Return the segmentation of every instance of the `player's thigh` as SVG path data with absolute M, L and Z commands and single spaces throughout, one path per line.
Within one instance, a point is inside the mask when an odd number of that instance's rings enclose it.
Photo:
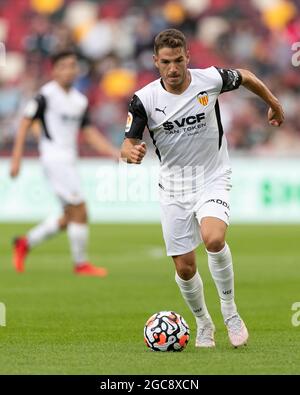
M 52 188 L 54 192 L 61 202 L 63 206 L 70 205 L 77 206 L 84 202 L 84 197 L 82 192 L 80 178 L 76 166 L 72 163 L 56 162 L 47 160 L 42 162 L 45 175 Z
M 169 201 L 160 201 L 161 213 L 161 220 L 164 239 L 168 256 L 174 256 L 186 254 L 194 250 L 199 244 L 201 242 L 198 224 L 194 212 L 189 208 L 180 202 L 173 200 Z
M 224 247 L 225 243 L 226 234 L 227 228 L 227 224 L 222 220 L 218 218 L 214 217 L 203 217 L 200 224 L 200 230 L 202 239 L 205 245 L 207 250 L 213 252 L 218 252 Z
M 223 182 L 217 183 L 205 192 L 200 206 L 196 210 L 196 216 L 200 226 L 201 237 L 206 247 L 209 251 L 219 251 L 224 246 L 227 228 L 229 224 L 230 215 L 229 190 Z

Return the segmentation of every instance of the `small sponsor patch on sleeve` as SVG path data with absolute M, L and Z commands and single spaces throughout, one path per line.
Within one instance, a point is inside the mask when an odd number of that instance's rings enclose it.
M 221 93 L 231 91 L 236 89 L 240 86 L 242 82 L 242 78 L 240 72 L 235 69 L 230 69 L 216 68 L 222 78 L 223 84 L 221 91 Z
M 125 133 L 129 132 L 130 129 L 132 125 L 133 120 L 133 116 L 131 112 L 128 112 L 126 125 L 125 129 Z
M 24 116 L 28 118 L 34 118 L 36 116 L 38 109 L 38 102 L 34 99 L 33 99 L 29 101 L 25 108 L 24 112 Z

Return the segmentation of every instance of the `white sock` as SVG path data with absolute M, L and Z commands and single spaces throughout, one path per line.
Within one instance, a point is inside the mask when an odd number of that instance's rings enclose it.
M 27 235 L 27 238 L 30 249 L 31 248 L 39 244 L 46 239 L 54 235 L 60 231 L 59 223 L 59 219 L 55 218 L 48 218 L 43 222 L 39 224 L 29 231 Z
M 203 289 L 203 284 L 202 280 L 198 271 L 197 271 L 193 277 L 189 280 L 184 280 L 176 273 L 175 280 L 179 287 L 182 295 L 188 306 L 192 312 L 195 317 L 196 321 L 199 326 L 203 326 L 206 322 L 211 322 L 211 318 L 206 307 Z
M 82 224 L 70 222 L 67 227 L 67 232 L 70 244 L 71 252 L 73 260 L 75 265 L 79 265 L 87 261 L 87 252 L 86 252 L 88 237 L 88 228 L 87 224 Z
M 234 300 L 234 275 L 233 271 L 232 258 L 229 246 L 228 246 L 226 242 L 224 247 L 221 251 L 217 252 L 211 252 L 207 251 L 208 257 L 208 263 L 211 274 L 216 286 L 220 299 L 221 305 L 221 309 L 224 320 L 237 313 L 236 306 Z

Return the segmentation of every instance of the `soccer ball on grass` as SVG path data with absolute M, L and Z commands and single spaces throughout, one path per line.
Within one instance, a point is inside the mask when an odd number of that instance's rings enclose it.
M 185 321 L 180 315 L 172 311 L 161 311 L 151 316 L 147 321 L 144 328 L 144 340 L 147 346 L 154 351 L 182 351 L 187 346 L 190 336 L 190 332 L 188 324 Z

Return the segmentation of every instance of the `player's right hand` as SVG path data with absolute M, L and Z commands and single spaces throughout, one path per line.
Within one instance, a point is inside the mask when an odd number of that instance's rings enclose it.
M 11 178 L 15 178 L 19 175 L 20 167 L 20 163 L 16 162 L 12 162 L 10 170 L 10 174 Z
M 283 123 L 284 119 L 284 112 L 282 107 L 279 103 L 276 107 L 270 107 L 268 111 L 268 120 L 270 125 L 278 127 L 279 126 Z
M 145 155 L 147 151 L 147 148 L 145 143 L 143 142 L 140 144 L 138 144 L 133 147 L 130 152 L 130 156 L 129 158 L 131 162 L 132 163 L 136 164 L 140 164 Z

